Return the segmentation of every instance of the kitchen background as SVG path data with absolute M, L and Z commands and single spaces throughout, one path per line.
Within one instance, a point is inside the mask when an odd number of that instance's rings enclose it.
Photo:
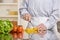
M 15 27 L 17 25 L 18 15 L 18 0 L 0 0 L 0 19 L 4 20 L 9 19 L 14 25 Z
M 17 16 L 18 12 L 17 14 L 18 10 L 18 4 L 17 0 L 0 0 L 0 19 L 8 19 L 12 21 L 17 21 L 17 20 L 18 14 Z
M 0 0 L 0 19 L 1 19 L 3 20 L 8 19 L 14 23 L 12 24 L 17 24 L 15 25 L 19 24 L 17 25 L 23 25 L 24 28 L 26 28 L 27 22 L 20 18 L 17 18 L 21 16 L 20 15 L 18 8 L 19 10 L 20 4 L 22 1 L 23 0 Z M 60 32 L 60 18 L 57 24 L 58 28 L 58 32 Z M 60 5 L 59 8 L 60 10 Z M 59 0 L 59 2 L 60 2 L 60 1 Z M 60 12 L 59 13 L 60 15 Z

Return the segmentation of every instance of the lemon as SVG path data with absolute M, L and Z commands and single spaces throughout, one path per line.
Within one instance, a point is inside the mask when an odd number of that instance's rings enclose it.
M 25 29 L 26 33 L 31 34 L 33 33 L 33 28 L 27 28 Z

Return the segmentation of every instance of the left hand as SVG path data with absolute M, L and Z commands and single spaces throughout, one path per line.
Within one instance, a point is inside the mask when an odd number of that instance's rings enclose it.
M 36 27 L 38 27 L 38 34 L 42 36 L 44 36 L 46 34 L 47 30 L 46 26 L 42 23 Z

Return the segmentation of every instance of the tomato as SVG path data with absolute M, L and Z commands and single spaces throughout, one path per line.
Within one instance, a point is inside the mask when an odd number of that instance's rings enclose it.
M 17 27 L 16 24 L 13 28 L 13 32 L 17 32 Z
M 14 38 L 17 38 L 17 33 L 12 33 L 12 37 Z
M 18 32 L 17 37 L 22 39 L 23 37 L 23 33 L 19 33 Z
M 17 31 L 19 33 L 23 33 L 24 31 L 23 26 L 18 26 Z
M 13 28 L 11 32 L 12 33 L 17 32 L 17 21 L 11 21 L 13 24 Z

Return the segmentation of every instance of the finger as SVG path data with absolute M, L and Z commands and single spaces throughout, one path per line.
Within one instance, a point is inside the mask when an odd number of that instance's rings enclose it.
M 30 20 L 28 19 L 30 18 L 26 17 L 26 21 Z
M 23 19 L 26 20 L 25 16 L 24 15 Z
M 26 20 L 26 15 L 25 16 L 24 14 L 23 19 Z
M 31 21 L 31 17 L 29 15 L 28 17 L 28 21 Z
M 23 17 L 24 19 L 24 20 L 28 21 L 28 17 L 26 13 Z
M 29 17 L 29 21 L 31 21 L 31 17 Z
M 40 26 L 37 26 L 38 29 L 42 28 L 41 24 Z
M 43 24 L 38 26 L 40 27 L 38 28 L 45 28 L 46 29 L 45 25 Z

